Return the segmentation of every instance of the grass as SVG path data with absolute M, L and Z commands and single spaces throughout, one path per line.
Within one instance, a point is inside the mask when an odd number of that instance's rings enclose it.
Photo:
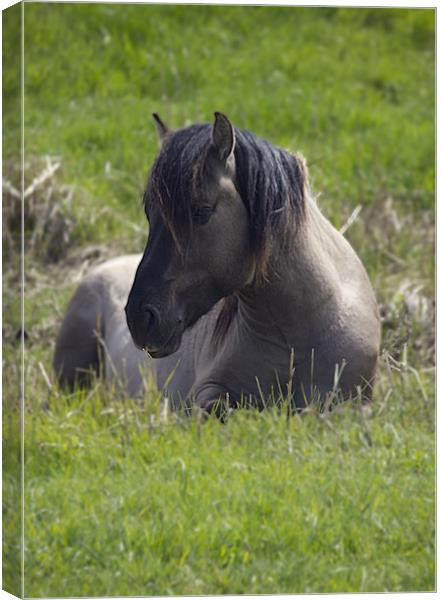
M 25 596 L 122 595 L 434 590 L 434 10 L 42 4 L 25 4 L 25 188 L 29 188 L 47 168 L 46 156 L 61 166 L 27 196 L 26 244 L 25 493 Z M 371 415 L 347 405 L 326 418 L 314 412 L 287 421 L 284 411 L 238 411 L 223 425 L 211 418 L 206 424 L 163 413 L 153 390 L 140 405 L 97 382 L 92 390 L 68 395 L 55 387 L 50 367 L 54 338 L 67 302 L 79 278 L 90 265 L 109 256 L 143 250 L 147 229 L 140 205 L 144 180 L 159 143 L 149 114 L 155 110 L 173 126 L 211 118 L 214 110 L 224 110 L 234 123 L 305 154 L 322 210 L 340 228 L 358 206 L 361 212 L 346 234 L 365 264 L 376 291 L 383 319 L 383 349 Z M 4 190 L 3 361 L 3 476 L 4 588 L 19 592 L 20 532 L 19 347 L 17 336 L 20 326 L 17 209 L 13 194 Z M 19 29 L 18 13 L 10 8 L 4 16 L 3 175 L 18 188 L 20 173 L 16 165 L 19 149 L 18 72 L 13 58 Z
M 391 393 L 378 400 L 373 415 L 365 417 L 349 406 L 324 419 L 315 413 L 285 421 L 284 412 L 237 412 L 224 427 L 213 418 L 203 425 L 196 420 L 162 415 L 152 399 L 146 410 L 128 400 L 119 403 L 99 384 L 93 393 L 78 393 L 68 401 L 52 396 L 49 411 L 42 411 L 38 400 L 46 395 L 42 383 L 31 400 L 26 422 L 25 463 L 26 485 L 26 594 L 32 596 L 193 594 L 429 590 L 434 586 L 434 519 L 434 457 L 432 401 L 424 396 L 431 390 L 431 375 L 419 381 L 404 363 L 383 377 Z

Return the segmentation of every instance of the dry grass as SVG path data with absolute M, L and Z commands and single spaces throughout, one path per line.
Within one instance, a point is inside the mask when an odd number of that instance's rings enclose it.
M 24 215 L 25 249 L 28 260 L 39 260 L 49 263 L 54 263 L 64 258 L 71 242 L 73 229 L 76 223 L 72 208 L 73 187 L 57 182 L 56 175 L 62 163 L 54 157 L 47 156 L 41 159 L 32 159 L 25 164 L 25 175 L 23 201 Z M 10 163 L 4 166 L 3 172 L 7 174 L 3 181 L 3 248 L 6 260 L 20 250 L 21 216 L 22 212 L 21 193 L 21 172 L 18 165 Z

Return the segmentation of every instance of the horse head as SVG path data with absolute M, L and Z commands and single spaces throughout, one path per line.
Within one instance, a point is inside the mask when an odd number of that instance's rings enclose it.
M 145 212 L 149 225 L 149 237 L 130 292 L 125 310 L 129 328 L 135 344 L 157 358 L 169 355 L 178 349 L 183 332 L 213 307 L 216 302 L 241 288 L 253 279 L 255 262 L 251 246 L 251 235 L 247 208 L 239 193 L 236 177 L 235 144 L 235 130 L 227 117 L 216 112 L 213 125 L 195 125 L 176 131 L 170 131 L 158 116 L 154 115 L 162 143 L 160 152 L 151 170 L 144 197 Z

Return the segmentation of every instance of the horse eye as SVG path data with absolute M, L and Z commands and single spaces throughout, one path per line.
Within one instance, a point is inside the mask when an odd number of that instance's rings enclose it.
M 192 219 L 194 223 L 198 225 L 202 225 L 206 224 L 209 220 L 215 209 L 211 206 L 201 206 L 199 207 L 194 207 L 192 210 Z

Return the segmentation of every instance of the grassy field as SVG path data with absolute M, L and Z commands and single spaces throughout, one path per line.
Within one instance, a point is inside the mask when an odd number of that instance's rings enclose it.
M 25 383 L 25 596 L 69 596 L 434 590 L 435 586 L 434 307 L 434 11 L 426 10 L 46 4 L 25 4 L 25 87 L 26 287 L 25 316 L 26 354 Z M 346 405 L 325 418 L 314 411 L 287 420 L 285 412 L 238 411 L 224 425 L 212 418 L 204 424 L 165 413 L 154 390 L 149 391 L 142 406 L 97 382 L 91 390 L 67 394 L 57 389 L 50 367 L 54 338 L 70 294 L 86 269 L 107 257 L 143 249 L 148 231 L 140 203 L 147 171 L 159 146 L 150 114 L 156 110 L 172 126 L 211 119 L 215 110 L 224 111 L 237 125 L 306 155 L 319 206 L 337 227 L 344 226 L 355 209 L 360 212 L 345 234 L 367 267 L 379 301 L 383 322 L 382 353 L 371 415 Z M 13 188 L 19 187 L 19 133 L 17 44 L 20 21 L 10 8 L 4 17 L 3 116 L 4 195 L 3 210 L 3 585 L 8 591 L 19 592 L 20 543 L 19 337 L 19 211 Z

